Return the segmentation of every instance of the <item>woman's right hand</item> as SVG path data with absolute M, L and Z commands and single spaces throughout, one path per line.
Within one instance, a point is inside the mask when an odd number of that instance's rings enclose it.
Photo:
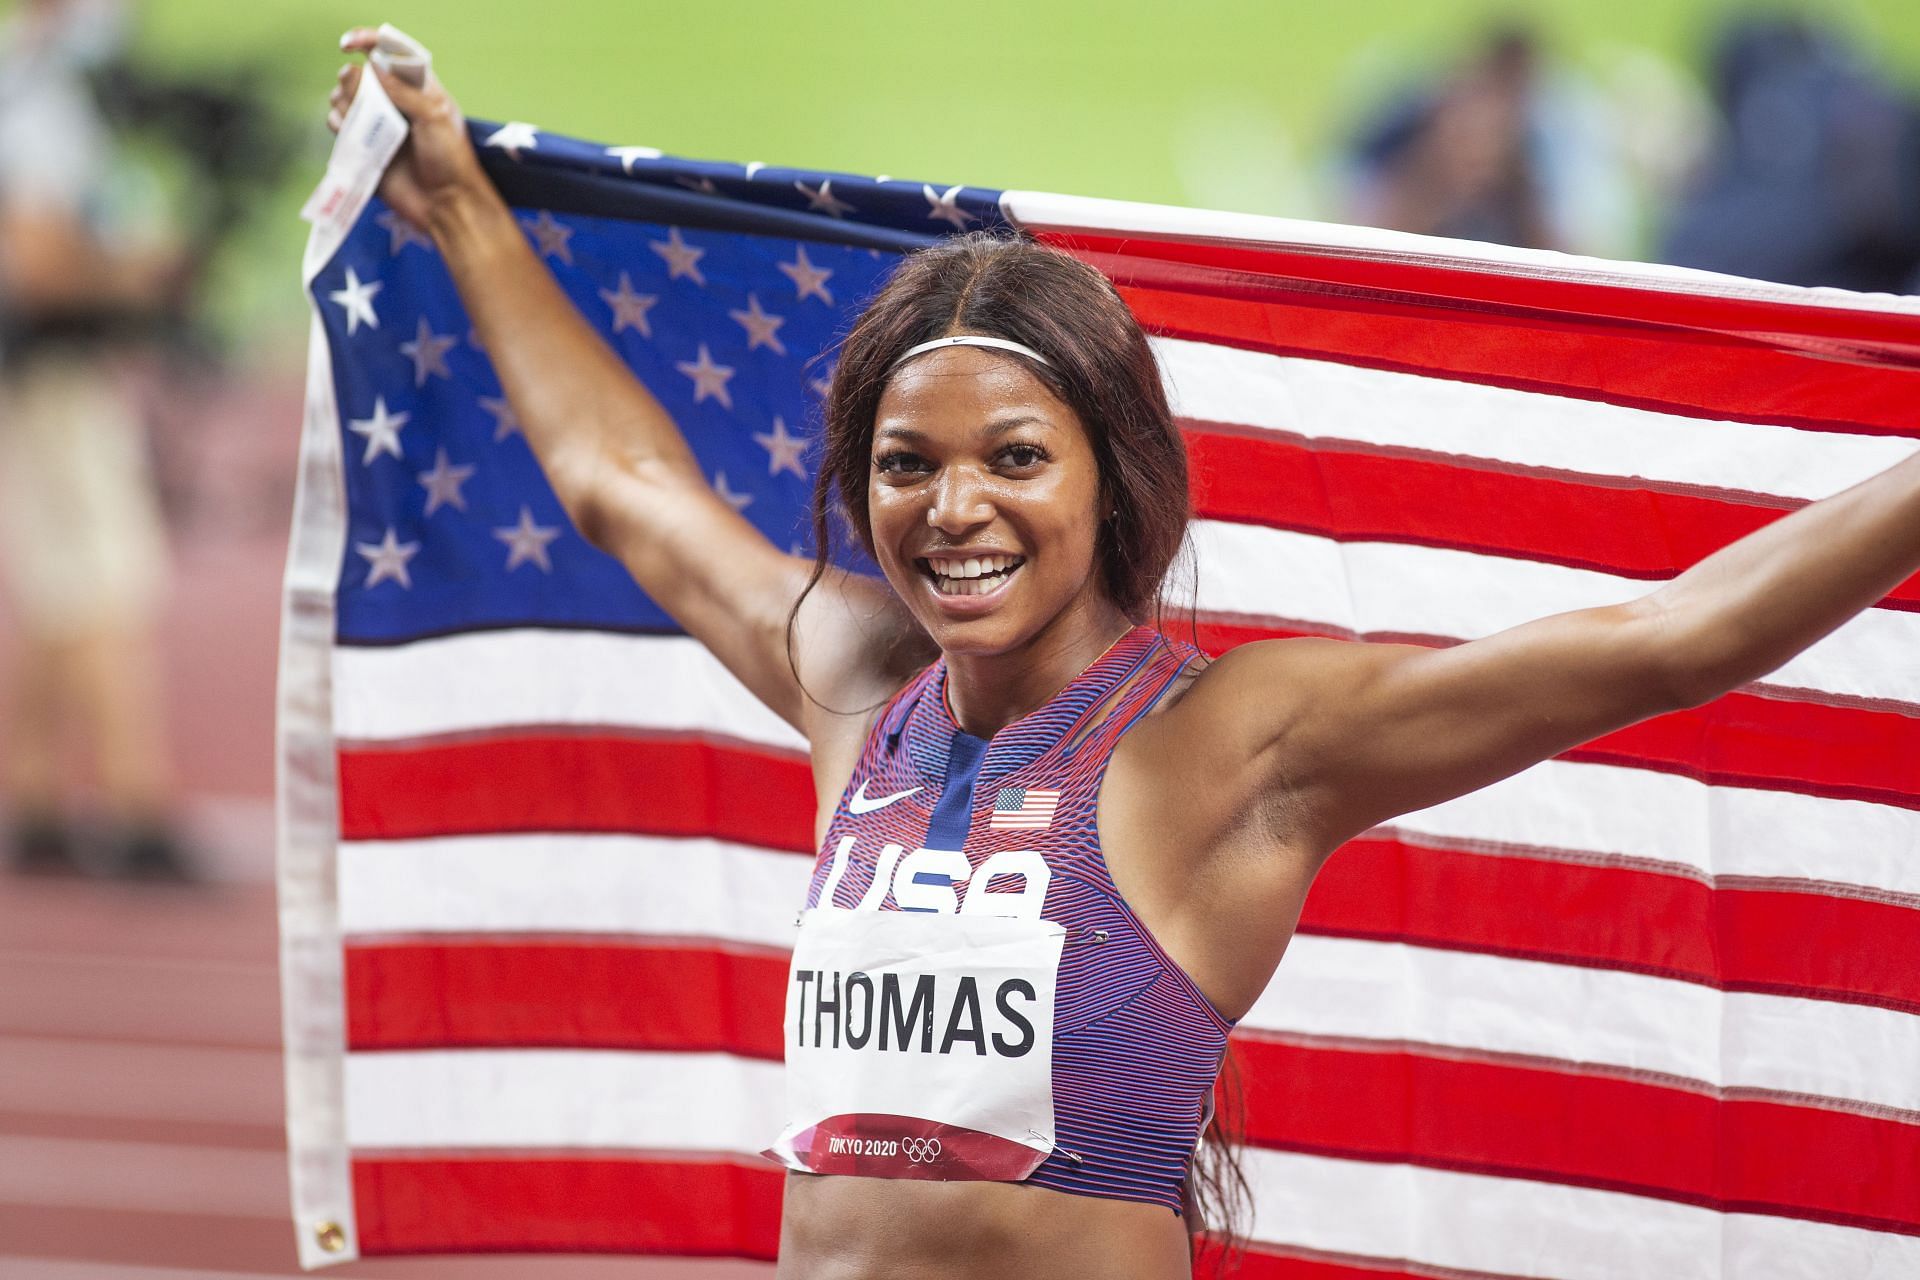
M 373 67 L 392 102 L 409 121 L 409 137 L 386 171 L 377 193 L 400 217 L 429 232 L 436 223 L 436 214 L 468 195 L 492 191 L 472 145 L 461 109 L 429 68 L 424 84 L 418 87 Z M 368 64 L 355 63 L 343 65 L 329 99 L 328 128 L 337 134 Z M 343 51 L 369 54 L 378 42 L 378 30 L 366 27 L 349 30 L 340 40 Z

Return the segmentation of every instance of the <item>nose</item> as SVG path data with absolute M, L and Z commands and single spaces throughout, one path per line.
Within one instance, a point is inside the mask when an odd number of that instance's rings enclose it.
M 950 466 L 943 469 L 931 489 L 931 501 L 926 514 L 929 525 L 951 535 L 958 535 L 971 528 L 992 520 L 995 510 L 984 485 L 970 467 Z

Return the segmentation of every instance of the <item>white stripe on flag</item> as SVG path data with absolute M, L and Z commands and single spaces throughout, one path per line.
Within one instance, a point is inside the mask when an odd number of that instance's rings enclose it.
M 1251 1233 L 1255 1241 L 1282 1242 L 1315 1250 L 1410 1261 L 1429 1274 L 1468 1273 L 1576 1280 L 1621 1280 L 1625 1277 L 1692 1280 L 1888 1280 L 1920 1274 L 1920 1239 L 1795 1219 L 1716 1210 L 1610 1191 L 1388 1163 L 1363 1162 L 1269 1150 L 1248 1150 L 1243 1159 L 1256 1200 Z
M 1890 436 L 1820 431 L 1692 417 L 1426 376 L 1257 352 L 1163 337 L 1153 341 L 1177 413 L 1194 419 L 1279 430 L 1311 438 L 1410 449 L 1602 477 L 1642 477 L 1657 482 L 1814 500 L 1849 487 L 1920 450 L 1920 441 Z
M 1477 842 L 1662 863 L 1693 870 L 1702 877 L 1805 880 L 1818 885 L 1857 886 L 1894 894 L 1920 895 L 1920 812 L 1890 805 L 1756 788 L 1707 785 L 1677 774 L 1605 764 L 1548 760 L 1466 796 L 1392 819 L 1382 830 L 1438 837 L 1459 845 Z
M 1003 190 L 999 204 L 1006 218 L 1035 233 L 1105 230 L 1143 238 L 1241 241 L 1263 249 L 1331 250 L 1336 256 L 1363 255 L 1413 265 L 1430 265 L 1473 271 L 1612 284 L 1685 293 L 1874 312 L 1920 314 L 1920 298 L 1778 284 L 1685 267 L 1606 259 L 1366 227 L 1243 213 L 1021 190 Z
M 1198 566 L 1198 604 L 1200 609 L 1289 619 L 1364 634 L 1405 634 L 1474 639 L 1550 614 L 1626 601 L 1652 592 L 1658 584 L 1585 569 L 1444 548 L 1376 542 L 1345 542 L 1268 527 L 1204 520 L 1192 525 Z M 1869 608 L 1762 680 L 1764 684 L 1920 704 L 1920 618 L 1920 614 Z M 1178 606 L 1187 603 L 1177 580 L 1168 593 Z
M 545 834 L 350 842 L 340 846 L 340 921 L 344 935 L 561 932 L 622 933 L 696 937 L 791 949 L 813 866 L 807 858 L 706 838 L 677 839 L 627 835 Z
M 704 646 L 686 636 L 645 636 L 575 630 L 514 629 L 471 633 L 392 646 L 336 648 L 334 656 L 336 733 L 343 742 L 380 742 L 512 725 L 643 725 L 662 731 L 699 731 L 798 752 L 808 749 L 805 739 L 758 700 Z
M 1416 946 L 1302 934 L 1290 941 L 1284 961 L 1241 1027 L 1539 1057 L 1675 1077 L 1723 1088 L 1752 1088 L 1920 1111 L 1920 1018 L 1878 1007 L 1775 995 L 1726 993 L 1698 984 L 1634 973 Z
M 356 1148 L 423 1150 L 439 1148 L 563 1148 L 754 1152 L 769 1144 L 779 1131 L 785 1098 L 781 1065 L 725 1054 L 523 1049 L 467 1049 L 349 1053 L 345 1065 L 349 1142 Z

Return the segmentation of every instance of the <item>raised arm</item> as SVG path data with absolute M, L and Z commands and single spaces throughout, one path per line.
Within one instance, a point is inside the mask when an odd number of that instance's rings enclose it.
M 418 89 L 384 73 L 381 82 L 411 125 L 409 140 L 379 191 L 398 215 L 428 230 L 444 258 L 523 432 L 558 499 L 584 538 L 622 560 L 642 588 L 781 717 L 811 738 L 823 712 L 807 700 L 788 662 L 784 622 L 810 571 L 810 561 L 784 554 L 714 492 L 672 418 L 581 316 L 533 251 L 512 214 L 483 173 L 457 104 L 433 76 Z M 808 694 L 836 709 L 856 708 L 884 697 L 926 659 L 924 636 L 885 585 L 834 569 L 808 597 L 796 630 L 795 657 Z M 363 71 L 358 63 L 342 69 L 329 121 L 336 128 Z M 374 47 L 376 32 L 359 28 L 342 39 L 343 50 L 365 53 Z
M 1340 843 L 1389 818 L 1470 792 L 1588 740 L 1662 712 L 1699 705 L 1781 666 L 1920 569 L 1920 454 L 1849 489 L 1796 511 L 1709 556 L 1653 593 L 1629 603 L 1549 616 L 1476 641 L 1445 648 L 1307 640 L 1260 642 L 1231 651 L 1218 665 L 1220 714 L 1238 718 L 1239 739 L 1260 761 L 1260 784 L 1287 790 L 1304 845 L 1323 858 Z

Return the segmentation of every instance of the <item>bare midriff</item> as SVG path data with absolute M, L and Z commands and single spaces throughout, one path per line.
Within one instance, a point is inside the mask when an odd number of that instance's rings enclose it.
M 1016 1183 L 918 1181 L 790 1173 L 787 1177 L 777 1276 L 782 1280 L 1008 1280 L 1080 1276 L 1105 1280 L 1182 1280 L 1191 1275 L 1185 1221 L 1161 1205 L 1071 1194 Z

